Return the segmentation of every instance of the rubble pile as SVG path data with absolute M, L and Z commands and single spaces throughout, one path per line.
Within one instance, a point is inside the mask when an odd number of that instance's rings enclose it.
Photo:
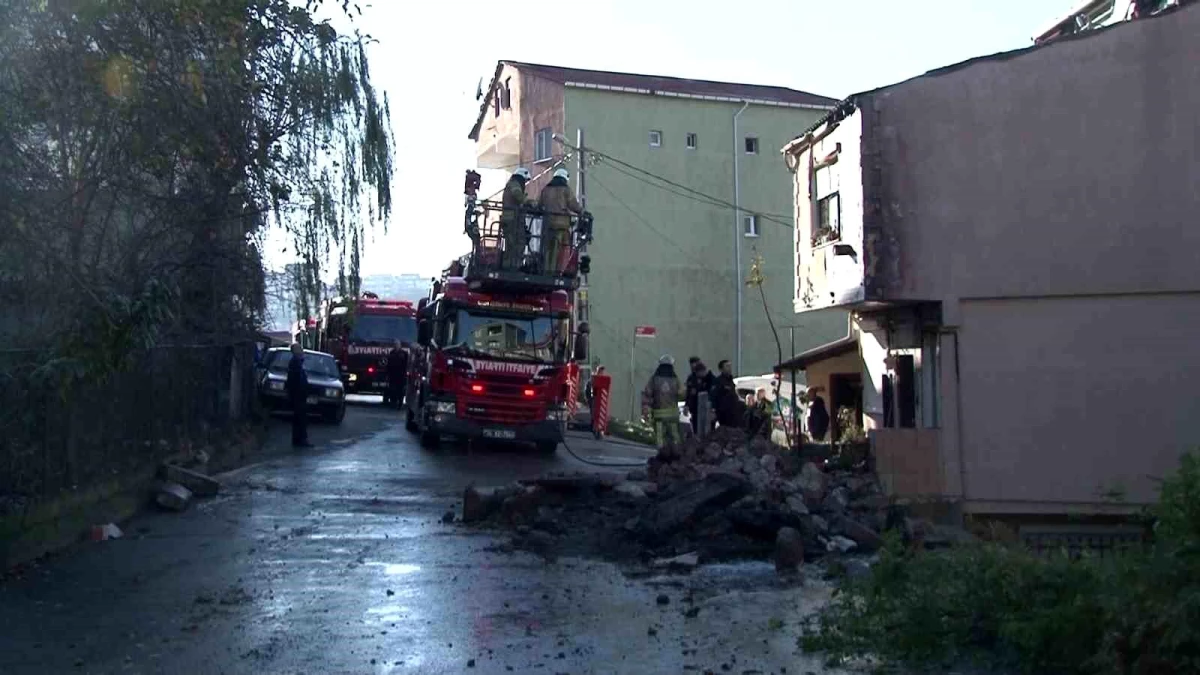
M 726 560 L 744 558 L 773 558 L 781 571 L 830 553 L 873 552 L 882 545 L 881 532 L 892 527 L 911 528 L 913 524 L 888 498 L 873 475 L 824 468 L 762 438 L 748 439 L 743 432 L 718 430 L 704 439 L 693 438 L 678 447 L 664 449 L 643 468 L 622 477 L 586 474 L 547 476 L 499 488 L 468 487 L 463 502 L 462 521 L 517 529 L 511 546 L 548 556 L 577 555 L 648 562 L 665 559 Z

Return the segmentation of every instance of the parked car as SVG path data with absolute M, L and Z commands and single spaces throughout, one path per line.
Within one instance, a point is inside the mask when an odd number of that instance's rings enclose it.
M 346 409 L 345 393 L 338 366 L 333 356 L 327 353 L 305 350 L 304 369 L 307 375 L 309 386 L 307 400 L 309 413 L 319 415 L 329 422 L 340 424 L 344 418 Z M 259 395 L 263 405 L 268 410 L 285 411 L 291 408 L 286 387 L 287 370 L 293 355 L 289 348 L 275 348 L 267 351 L 260 365 Z

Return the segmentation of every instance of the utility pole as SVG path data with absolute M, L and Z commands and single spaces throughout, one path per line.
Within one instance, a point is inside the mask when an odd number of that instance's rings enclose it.
M 585 212 L 587 205 L 586 186 L 586 172 L 588 163 L 584 146 L 585 138 L 583 128 L 577 128 L 576 150 L 575 151 L 577 166 L 576 197 Z M 590 312 L 588 292 L 588 274 L 582 274 L 577 295 L 576 312 L 577 324 L 590 321 Z M 587 368 L 589 377 L 594 370 L 593 366 L 594 362 L 589 335 L 589 346 L 587 358 Z M 581 261 L 587 250 L 587 244 L 580 239 L 578 254 Z

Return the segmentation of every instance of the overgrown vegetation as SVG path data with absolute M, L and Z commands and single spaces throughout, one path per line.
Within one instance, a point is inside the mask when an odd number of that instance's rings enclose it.
M 1064 553 L 1040 557 L 1015 544 L 979 543 L 936 552 L 907 550 L 893 535 L 869 577 L 845 584 L 800 642 L 804 650 L 828 652 L 834 662 L 853 657 L 873 657 L 885 664 L 924 669 L 969 664 L 997 667 L 1006 672 L 1075 675 L 1160 675 L 1200 672 L 1200 458 L 1188 453 L 1176 474 L 1163 482 L 1160 501 L 1146 514 L 1154 534 L 1152 543 L 1103 556 L 1085 555 L 1074 559 Z
M 268 226 L 290 232 L 303 313 L 315 304 L 325 266 L 348 293 L 357 291 L 358 261 L 367 226 L 387 220 L 391 208 L 392 146 L 387 103 L 372 86 L 366 53 L 369 36 L 340 32 L 321 16 L 321 0 L 10 0 L 0 3 L 0 386 L 0 502 L 7 495 L 36 495 L 94 477 L 109 467 L 92 459 L 103 451 L 94 445 L 120 417 L 121 436 L 136 448 L 162 440 L 160 427 L 181 435 L 226 421 L 237 382 L 234 354 L 253 340 L 262 320 L 265 288 L 261 248 Z M 171 374 L 171 366 L 194 358 L 208 362 L 171 383 L 196 401 L 147 410 L 137 383 Z M 346 0 L 329 3 L 334 15 L 352 24 L 358 6 Z M 114 409 L 93 425 L 99 391 Z M 141 405 L 147 422 L 124 412 Z

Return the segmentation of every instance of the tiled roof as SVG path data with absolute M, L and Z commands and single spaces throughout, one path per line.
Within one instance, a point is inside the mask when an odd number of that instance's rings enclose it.
M 673 77 L 590 70 L 507 61 L 505 62 L 524 72 L 531 73 L 553 81 L 589 84 L 610 87 L 637 89 L 700 96 L 711 96 L 741 99 L 753 99 L 819 107 L 828 107 L 837 103 L 836 99 L 784 87 L 687 79 Z
M 590 70 L 502 60 L 498 64 L 487 94 L 483 97 L 479 115 L 470 136 L 475 139 L 486 113 L 487 106 L 503 66 L 510 65 L 522 72 L 565 84 L 569 83 L 609 88 L 640 90 L 665 94 L 763 101 L 798 106 L 810 106 L 816 108 L 831 108 L 839 102 L 835 99 L 785 87 L 738 83 L 732 83 L 661 76 Z

